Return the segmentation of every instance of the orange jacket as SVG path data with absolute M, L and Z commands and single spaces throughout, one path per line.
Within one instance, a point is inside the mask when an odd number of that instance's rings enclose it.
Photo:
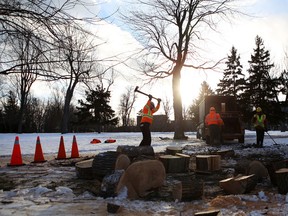
M 153 121 L 153 113 L 157 112 L 160 107 L 160 103 L 157 103 L 157 106 L 151 110 L 150 107 L 151 102 L 149 99 L 144 107 L 143 106 L 142 112 L 142 116 L 141 123 L 146 122 L 150 123 L 151 125 Z
M 221 115 L 215 112 L 217 111 L 210 111 L 210 113 L 206 115 L 205 120 L 205 124 L 209 126 L 210 125 L 223 125 L 224 123 L 220 116 Z

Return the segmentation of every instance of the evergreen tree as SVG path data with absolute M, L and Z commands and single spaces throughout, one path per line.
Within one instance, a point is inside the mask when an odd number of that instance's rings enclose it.
M 215 93 L 213 91 L 207 82 L 205 80 L 201 85 L 201 89 L 197 98 L 198 99 L 194 99 L 193 103 L 188 109 L 188 118 L 192 120 L 193 124 L 197 125 L 199 122 L 199 104 L 203 101 L 205 96 L 212 95 Z
M 279 79 L 280 83 L 280 90 L 283 95 L 285 95 L 285 99 L 284 102 L 287 103 L 288 101 L 288 72 L 286 70 L 282 70 L 284 71 L 282 72 Z
M 245 103 L 251 105 L 250 110 L 254 107 L 260 106 L 265 112 L 269 112 L 270 116 L 270 122 L 275 123 L 279 120 L 281 113 L 281 109 L 279 105 L 278 94 L 277 88 L 279 87 L 279 78 L 271 78 L 270 74 L 270 70 L 274 67 L 274 64 L 270 62 L 270 53 L 267 49 L 266 51 L 263 40 L 257 35 L 255 40 L 256 46 L 254 52 L 251 56 L 251 60 L 248 61 L 250 65 L 248 70 L 249 76 L 247 80 L 247 86 L 244 95 L 246 99 L 244 100 L 246 101 L 250 100 L 249 103 Z
M 251 55 L 251 60 L 249 60 L 250 67 L 248 70 L 249 75 L 248 82 L 248 90 L 250 94 L 251 103 L 254 107 L 259 106 L 265 107 L 268 101 L 275 101 L 275 96 L 273 91 L 275 88 L 275 81 L 270 78 L 269 71 L 275 65 L 270 63 L 270 53 L 267 49 L 266 51 L 263 40 L 257 35 L 255 42 L 256 42 L 256 49 L 254 49 L 254 54 Z
M 78 119 L 79 124 L 84 124 L 95 125 L 99 133 L 101 131 L 101 127 L 105 125 L 117 125 L 118 123 L 118 119 L 115 115 L 115 111 L 113 110 L 109 104 L 111 95 L 110 96 L 110 91 L 108 91 L 104 88 L 103 87 L 102 89 L 100 85 L 97 85 L 95 90 L 90 90 L 90 92 L 87 91 L 85 92 L 86 96 L 86 102 L 82 101 L 84 100 L 79 100 L 80 107 L 76 108 L 80 111 L 77 113 Z
M 5 119 L 4 123 L 6 130 L 5 128 L 5 132 L 17 132 L 18 121 L 19 107 L 17 103 L 17 99 L 16 96 L 13 91 L 9 91 L 8 94 L 7 102 L 4 105 L 4 119 Z
M 217 94 L 221 95 L 232 96 L 237 96 L 242 89 L 245 82 L 244 78 L 244 74 L 242 72 L 242 66 L 240 63 L 240 57 L 241 56 L 237 55 L 237 51 L 234 46 L 233 46 L 231 50 L 231 55 L 229 56 L 228 54 L 228 58 L 226 62 L 227 68 L 224 70 L 223 79 L 221 79 L 219 84 L 218 85 L 218 89 L 216 90 Z

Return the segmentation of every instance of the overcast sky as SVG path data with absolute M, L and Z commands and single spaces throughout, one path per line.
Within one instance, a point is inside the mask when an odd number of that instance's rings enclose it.
M 240 55 L 244 73 L 246 73 L 248 65 L 247 63 L 255 47 L 255 37 L 258 35 L 263 39 L 266 49 L 270 51 L 272 61 L 283 70 L 284 53 L 288 51 L 288 0 L 240 0 L 242 6 L 241 10 L 254 16 L 249 17 L 247 16 L 239 17 L 231 23 L 222 23 L 218 28 L 219 34 L 209 34 L 209 38 L 203 49 L 207 51 L 207 57 L 216 60 L 228 56 L 233 45 Z M 97 29 L 97 33 L 106 40 L 106 45 L 100 47 L 100 53 L 104 56 L 119 53 L 128 52 L 138 46 L 140 46 L 120 20 L 119 21 L 116 15 L 109 18 L 109 22 L 101 22 L 101 26 Z M 198 95 L 200 86 L 203 81 L 207 81 L 210 86 L 215 89 L 219 80 L 223 77 L 223 73 L 210 71 L 208 72 L 191 70 L 182 72 L 182 97 L 184 105 L 187 108 Z M 124 67 L 117 67 L 118 75 L 115 81 L 115 85 L 112 89 L 111 105 L 116 111 L 119 103 L 119 96 L 125 92 L 126 86 L 142 86 L 143 83 L 136 72 Z M 157 83 L 151 86 L 145 86 L 140 89 L 145 92 L 153 94 L 156 97 L 164 98 L 169 97 L 172 103 L 171 83 L 168 79 Z M 97 6 L 98 14 L 104 17 L 110 15 L 118 9 L 123 9 L 126 5 L 123 0 L 108 0 Z M 143 105 L 146 101 L 147 97 L 139 95 L 135 109 L 136 112 L 141 109 Z

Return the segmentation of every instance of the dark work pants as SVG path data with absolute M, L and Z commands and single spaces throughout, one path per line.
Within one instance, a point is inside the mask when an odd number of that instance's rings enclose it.
M 265 132 L 263 128 L 256 128 L 256 142 L 257 140 L 256 145 L 258 147 L 263 147 L 264 134 Z
M 151 146 L 151 136 L 150 127 L 150 123 L 144 122 L 145 123 L 141 123 L 140 126 L 141 131 L 143 136 L 143 138 L 139 146 Z
M 218 125 L 212 124 L 214 125 L 210 125 L 208 126 L 210 135 L 210 145 L 220 145 L 221 143 L 220 137 L 221 139 L 220 132 L 221 134 L 220 127 Z

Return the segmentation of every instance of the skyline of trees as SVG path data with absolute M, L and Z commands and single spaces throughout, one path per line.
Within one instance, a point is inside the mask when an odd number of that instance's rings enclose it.
M 217 93 L 220 94 L 232 95 L 236 94 L 240 104 L 240 109 L 244 114 L 245 121 L 248 121 L 253 108 L 258 105 L 263 107 L 264 111 L 268 110 L 270 116 L 274 116 L 271 123 L 276 124 L 282 119 L 284 115 L 281 109 L 288 104 L 284 101 L 279 101 L 277 95 L 283 92 L 287 92 L 288 88 L 283 84 L 288 82 L 285 77 L 287 73 L 285 69 L 278 77 L 270 69 L 274 67 L 271 61 L 269 51 L 265 49 L 264 42 L 259 36 L 256 36 L 255 43 L 256 48 L 252 51 L 249 70 L 254 76 L 247 76 L 243 83 L 243 75 L 241 69 L 240 55 L 237 53 L 237 49 L 233 46 L 229 55 L 227 56 L 226 67 L 223 71 L 223 79 L 219 79 L 218 89 L 212 90 L 208 83 L 202 82 L 198 98 L 191 102 L 191 106 L 187 109 L 188 115 L 183 115 L 197 124 L 197 113 L 198 105 L 201 101 L 204 95 Z M 46 131 L 53 132 L 61 132 L 61 120 L 63 112 L 64 101 L 65 97 L 61 96 L 60 92 L 56 92 L 52 97 L 48 99 L 46 103 L 39 98 L 35 98 L 30 93 L 27 98 L 27 109 L 25 115 L 23 126 L 25 128 L 22 132 L 42 132 Z M 6 95 L 1 97 L 0 122 L 0 127 L 1 131 L 5 131 L 16 132 L 19 119 L 16 117 L 20 110 L 19 98 L 16 93 L 10 90 Z M 133 108 L 133 100 L 129 102 L 128 99 L 133 99 L 133 89 L 131 86 L 123 97 L 122 106 L 131 110 L 124 110 L 123 115 L 118 116 L 122 121 L 122 125 L 118 123 L 118 126 L 124 126 L 123 121 L 129 120 L 132 126 L 136 122 L 133 117 L 128 115 Z M 253 89 L 257 86 L 253 81 L 259 79 L 264 83 L 261 87 L 266 86 L 266 90 L 259 90 L 259 96 L 266 97 L 270 96 L 267 104 L 263 103 L 263 98 L 260 98 L 258 102 L 251 102 L 251 97 L 256 98 L 255 94 L 258 92 Z M 75 128 L 72 123 L 75 123 L 75 114 L 77 110 L 75 103 L 69 106 L 69 112 L 72 117 L 68 124 L 69 128 Z M 271 109 L 271 103 L 273 103 L 273 109 Z M 109 84 L 113 86 L 113 81 Z M 262 70 L 257 69 L 261 66 Z M 235 82 L 239 84 L 234 86 Z M 121 99 L 118 104 L 121 105 Z M 118 111 L 112 109 L 116 113 Z M 104 87 L 103 82 L 101 87 Z M 260 77 L 255 79 L 258 75 Z
M 105 59 L 110 65 L 102 64 L 105 60 L 97 58 L 97 49 L 101 42 L 92 43 L 90 32 L 85 30 L 80 23 L 84 22 L 91 23 L 99 20 L 97 16 L 87 19 L 76 18 L 66 12 L 80 4 L 75 0 L 66 0 L 58 9 L 52 1 L 13 0 L 7 1 L 0 5 L 2 19 L 0 31 L 1 35 L 0 40 L 2 51 L 0 56 L 1 60 L 0 81 L 0 122 L 1 126 L 14 131 L 17 123 L 16 131 L 20 133 L 26 130 L 33 131 L 60 131 L 66 133 L 72 130 L 75 120 L 76 104 L 71 103 L 80 99 L 74 97 L 74 91 L 80 91 L 91 90 L 100 83 L 103 89 L 113 85 L 114 79 L 108 79 L 106 75 L 113 74 L 114 66 L 124 62 Z M 226 15 L 226 8 L 219 8 L 211 14 L 201 10 L 199 14 L 205 13 L 203 17 L 193 17 L 199 5 L 195 2 L 194 8 L 187 7 L 186 3 L 171 6 L 167 1 L 154 0 L 168 11 L 176 8 L 178 13 L 170 15 L 177 22 L 164 25 L 166 20 L 157 10 L 146 15 L 151 16 L 158 15 L 158 20 L 154 23 L 144 19 L 145 13 L 140 14 L 134 14 L 142 25 L 137 27 L 140 32 L 145 32 L 145 24 L 155 25 L 154 31 L 145 33 L 146 36 L 155 35 L 154 43 L 148 44 L 148 49 L 159 51 L 154 53 L 168 57 L 159 64 L 155 58 L 143 58 L 147 61 L 144 67 L 144 73 L 149 77 L 157 78 L 170 76 L 172 81 L 172 93 L 175 124 L 175 139 L 185 138 L 182 128 L 183 118 L 196 118 L 189 108 L 183 107 L 180 91 L 181 68 L 186 67 L 202 69 L 207 62 L 198 67 L 193 64 L 185 64 L 187 59 L 191 60 L 190 49 L 194 47 L 190 40 L 196 27 L 198 22 L 203 22 L 214 28 L 213 19 L 209 19 L 211 15 Z M 286 96 L 285 103 L 288 99 L 288 82 L 287 69 L 278 73 L 270 73 L 275 64 L 270 62 L 270 52 L 265 49 L 263 40 L 258 35 L 255 41 L 256 47 L 252 53 L 249 61 L 248 78 L 243 76 L 240 58 L 235 47 L 232 48 L 226 62 L 227 68 L 223 70 L 223 79 L 221 79 L 217 90 L 219 94 L 226 94 L 239 95 L 241 103 L 249 106 L 242 107 L 245 113 L 251 112 L 251 107 L 258 105 L 269 107 L 273 102 L 273 114 L 281 116 L 282 107 L 275 106 L 281 103 L 278 97 L 280 93 Z M 45 100 L 34 97 L 31 93 L 31 88 L 34 83 L 41 80 L 44 84 L 62 86 L 51 97 Z M 130 116 L 134 101 L 128 101 L 133 94 L 126 93 L 119 102 L 122 108 L 119 112 L 123 125 L 129 125 L 135 122 Z M 164 112 L 172 114 L 168 100 L 163 104 Z M 177 34 L 165 31 L 167 25 L 179 30 Z M 163 70 L 162 65 L 169 62 L 169 70 Z M 216 2 L 225 5 L 226 1 L 220 0 Z M 173 41 L 176 43 L 171 44 L 167 42 Z M 156 72 L 156 76 L 149 73 Z M 191 20 L 187 21 L 188 16 Z M 191 113 L 190 117 L 187 112 Z

